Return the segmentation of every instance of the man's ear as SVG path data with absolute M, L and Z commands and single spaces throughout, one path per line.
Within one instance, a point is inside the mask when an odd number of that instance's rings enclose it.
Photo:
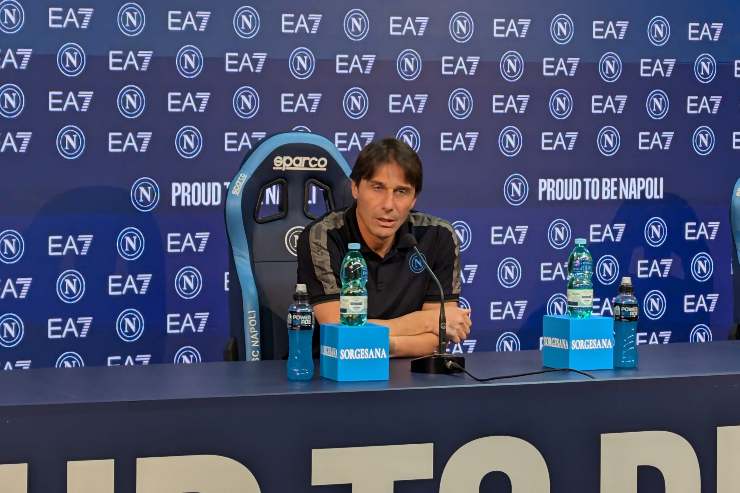
M 351 187 L 352 195 L 355 200 L 358 198 L 359 190 L 358 184 L 353 180 L 352 182 L 351 180 Z

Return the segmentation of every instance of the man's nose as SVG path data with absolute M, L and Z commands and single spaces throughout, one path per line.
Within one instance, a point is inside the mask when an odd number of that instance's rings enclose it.
M 383 200 L 381 204 L 384 210 L 391 211 L 395 209 L 394 194 L 393 190 L 388 190 L 384 196 Z

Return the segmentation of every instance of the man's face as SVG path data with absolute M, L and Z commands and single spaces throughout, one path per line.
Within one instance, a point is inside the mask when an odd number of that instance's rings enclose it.
M 402 168 L 395 162 L 389 162 L 378 167 L 374 176 L 367 180 L 363 178 L 358 185 L 352 181 L 352 193 L 357 202 L 357 216 L 361 232 L 367 244 L 376 241 L 383 241 L 393 237 L 396 232 L 407 219 L 410 210 L 414 207 L 416 201 L 415 188 L 407 182 Z

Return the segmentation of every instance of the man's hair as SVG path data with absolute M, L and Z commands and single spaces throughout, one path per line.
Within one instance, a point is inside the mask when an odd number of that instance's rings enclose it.
M 423 177 L 421 160 L 415 151 L 403 141 L 393 138 L 387 138 L 382 140 L 372 142 L 364 147 L 359 154 L 351 173 L 350 178 L 358 187 L 362 179 L 369 180 L 374 176 L 378 168 L 389 163 L 396 163 L 402 168 L 406 181 L 413 186 L 415 195 L 421 193 Z

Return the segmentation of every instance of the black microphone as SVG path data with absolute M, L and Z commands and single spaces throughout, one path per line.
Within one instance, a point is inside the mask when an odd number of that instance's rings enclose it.
M 465 364 L 464 357 L 458 355 L 454 356 L 446 353 L 447 340 L 446 331 L 446 321 L 444 299 L 444 290 L 438 278 L 427 263 L 425 258 L 418 249 L 416 239 L 411 233 L 407 233 L 400 238 L 399 246 L 412 248 L 420 261 L 437 285 L 440 293 L 439 329 L 438 327 L 439 339 L 438 347 L 433 355 L 413 359 L 411 362 L 411 371 L 419 373 L 455 373 L 463 371 Z

